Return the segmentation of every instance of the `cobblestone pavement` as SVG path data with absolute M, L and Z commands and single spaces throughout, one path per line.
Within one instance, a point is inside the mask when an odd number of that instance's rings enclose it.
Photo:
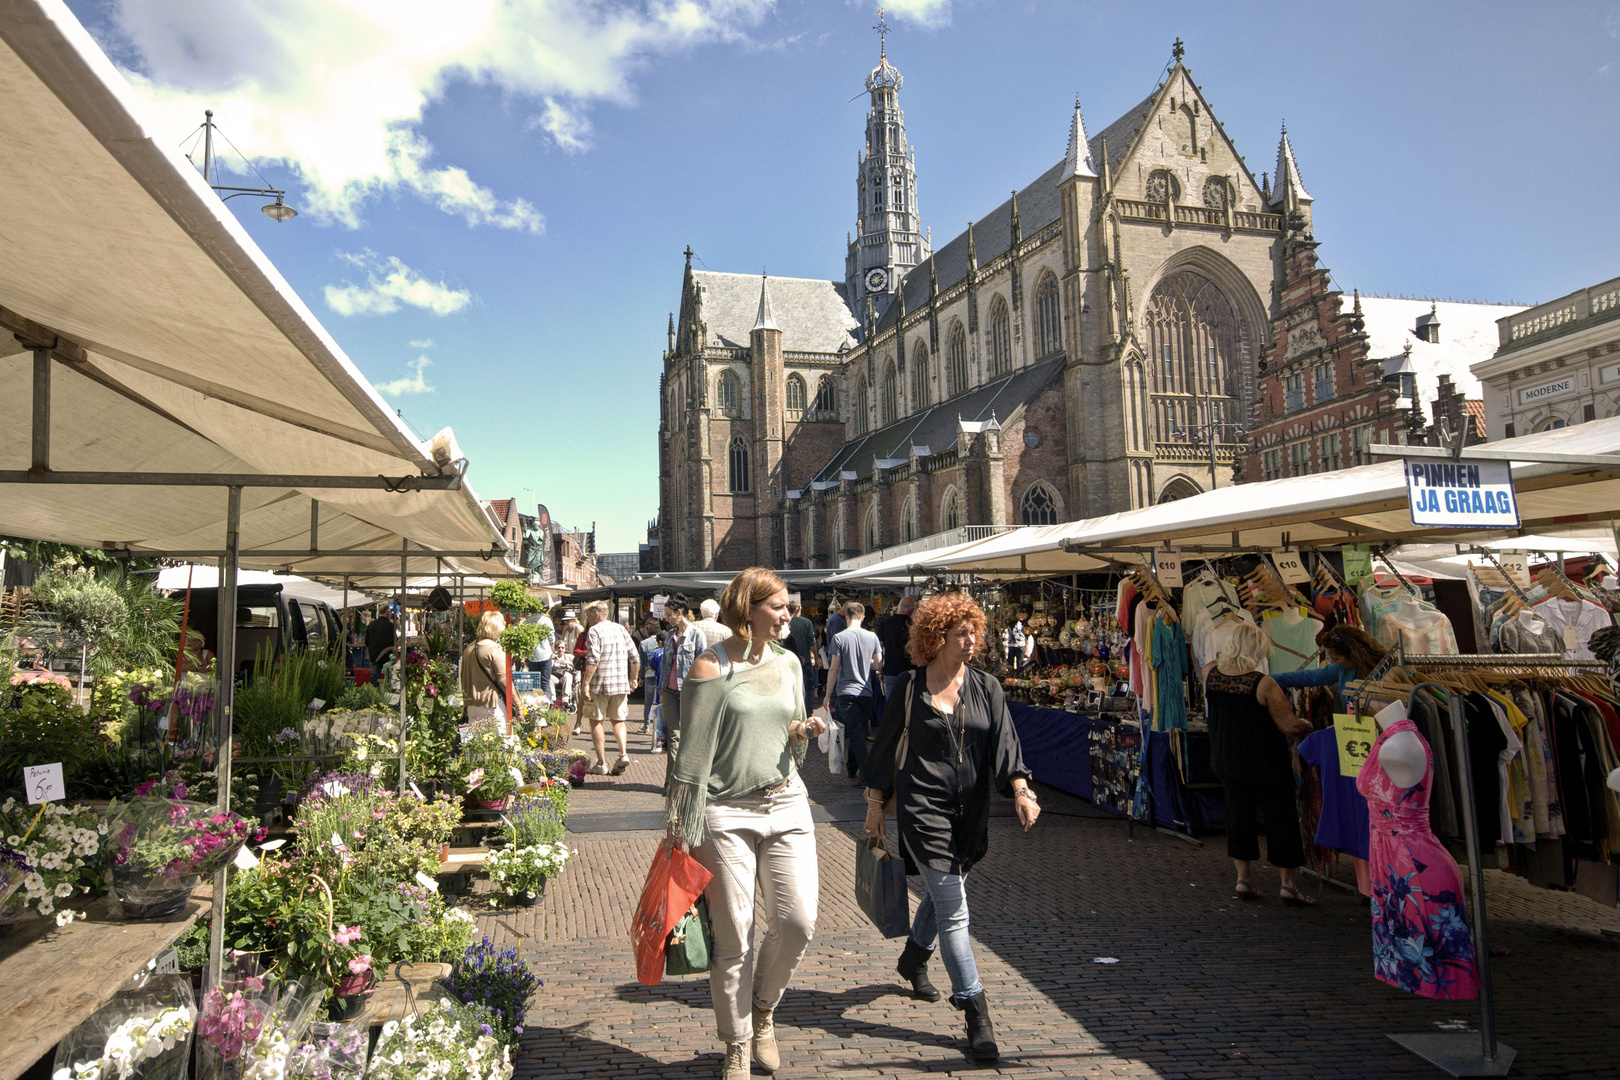
M 893 964 L 903 942 L 882 940 L 852 902 L 856 822 L 818 826 L 821 888 L 819 930 L 777 1014 L 782 1077 L 899 1077 L 998 1072 L 1065 1077 L 1440 1077 L 1443 1073 L 1393 1044 L 1386 1034 L 1431 1031 L 1448 1020 L 1478 1024 L 1478 1003 L 1419 999 L 1373 980 L 1366 904 L 1349 892 L 1326 887 L 1315 910 L 1284 907 L 1273 896 L 1245 904 L 1235 899 L 1221 836 L 1197 846 L 1099 814 L 1085 802 L 1043 789 L 1044 817 L 1027 835 L 1008 817 L 993 818 L 990 854 L 969 879 L 975 950 L 1004 1055 L 998 1069 L 978 1068 L 964 1056 L 959 1014 L 945 1003 L 918 1003 L 900 994 Z M 664 758 L 646 753 L 648 739 L 632 736 L 634 764 L 621 778 L 594 777 L 573 796 L 570 841 L 580 852 L 537 907 L 481 914 L 485 931 L 507 943 L 517 939 L 545 984 L 532 1005 L 516 1067 L 519 1078 L 717 1077 L 721 1060 L 705 977 L 672 978 L 653 988 L 637 984 L 626 927 L 660 834 L 652 829 L 595 831 L 618 814 L 658 810 Z M 1620 1077 L 1613 1036 L 1620 997 L 1620 913 L 1579 897 L 1534 889 L 1515 877 L 1490 874 L 1491 941 L 1512 951 L 1493 962 L 1500 1039 L 1519 1051 L 1514 1076 Z M 825 806 L 858 810 L 858 794 L 827 775 L 823 757 L 812 750 L 805 772 L 814 799 Z M 942 964 L 934 963 L 933 979 L 946 986 Z

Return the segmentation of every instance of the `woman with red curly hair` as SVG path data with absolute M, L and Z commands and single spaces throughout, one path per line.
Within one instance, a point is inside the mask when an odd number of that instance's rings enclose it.
M 897 680 L 863 773 L 868 785 L 867 835 L 883 836 L 886 832 L 883 804 L 892 792 L 895 797 L 901 850 L 909 874 L 921 874 L 927 887 L 897 967 L 919 1000 L 936 1001 L 942 996 L 927 978 L 926 965 L 938 942 L 951 983 L 951 1003 L 965 1013 L 970 1055 L 980 1063 L 999 1058 L 985 993 L 971 950 L 965 876 L 988 849 L 989 804 L 992 791 L 1014 799 L 1018 816 L 1026 830 L 1035 823 L 1040 811 L 1001 686 L 995 678 L 968 665 L 985 640 L 985 612 L 966 593 L 952 592 L 925 598 L 913 614 L 907 651 L 916 668 Z

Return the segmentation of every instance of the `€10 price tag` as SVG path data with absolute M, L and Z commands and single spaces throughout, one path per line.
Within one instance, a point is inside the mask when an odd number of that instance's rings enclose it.
M 1181 566 L 1181 556 L 1178 550 L 1154 551 L 1153 558 L 1156 573 L 1163 587 L 1172 589 L 1183 587 L 1183 578 Z
M 1297 550 L 1280 549 L 1273 552 L 1272 557 L 1280 578 L 1284 584 L 1300 584 L 1310 581 L 1310 574 L 1304 567 Z
M 1358 776 L 1376 739 L 1376 726 L 1373 716 L 1352 716 L 1344 714 L 1334 714 L 1333 719 L 1335 737 L 1339 753 L 1340 775 L 1351 778 Z

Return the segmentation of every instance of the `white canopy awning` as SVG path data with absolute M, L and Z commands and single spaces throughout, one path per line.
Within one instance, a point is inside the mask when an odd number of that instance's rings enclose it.
M 75 544 L 205 557 L 225 546 L 228 486 L 241 486 L 241 566 L 399 580 L 403 548 L 415 549 L 410 572 L 432 572 L 440 551 L 457 570 L 500 575 L 516 573 L 499 533 L 445 454 L 440 461 L 405 428 L 177 148 L 180 132 L 149 130 L 129 86 L 60 0 L 0 0 L 0 188 L 5 200 L 0 242 L 0 429 L 12 434 L 0 443 L 0 533 Z M 29 439 L 39 416 L 49 440 Z
M 376 598 L 356 589 L 347 592 L 297 575 L 288 575 L 259 570 L 241 570 L 237 577 L 237 585 L 281 585 L 284 595 L 301 600 L 323 602 L 338 610 L 367 605 L 378 602 Z M 204 564 L 168 567 L 158 572 L 155 585 L 160 590 L 183 593 L 189 587 L 197 589 L 218 587 L 219 573 L 216 565 Z

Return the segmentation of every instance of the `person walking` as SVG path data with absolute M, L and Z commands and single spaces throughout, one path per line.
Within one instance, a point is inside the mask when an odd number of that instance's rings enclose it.
M 855 600 L 844 605 L 843 612 L 847 625 L 834 639 L 829 654 L 828 685 L 823 702 L 831 716 L 843 725 L 849 760 L 848 770 L 852 783 L 861 785 L 859 774 L 867 759 L 867 741 L 875 726 L 875 691 L 873 683 L 877 667 L 883 658 L 878 636 L 862 628 L 865 606 Z
M 680 742 L 682 723 L 681 704 L 682 690 L 692 664 L 706 647 L 701 633 L 691 621 L 685 599 L 677 596 L 666 604 L 666 615 L 672 628 L 665 640 L 661 695 L 662 713 L 664 718 L 666 763 L 664 784 L 667 793 Z
M 639 676 L 643 689 L 643 719 L 641 734 L 652 733 L 652 712 L 658 701 L 658 686 L 656 676 L 651 677 L 654 653 L 660 648 L 661 638 L 657 619 L 649 615 L 635 640 L 640 660 Z M 654 745 L 658 739 L 654 736 Z
M 878 631 L 883 657 L 882 675 L 885 698 L 891 695 L 896 681 L 910 666 L 907 652 L 912 614 L 916 606 L 915 597 L 905 596 L 900 601 L 895 610 L 879 624 Z
M 847 626 L 845 615 L 846 604 L 837 604 L 829 614 L 824 627 L 824 645 L 830 659 L 832 651 L 832 643 L 837 634 L 842 632 Z
M 907 652 L 915 667 L 898 679 L 864 772 L 868 785 L 865 833 L 882 838 L 887 833 L 883 804 L 892 792 L 896 801 L 900 847 L 909 874 L 921 874 L 926 887 L 897 967 L 918 1000 L 937 1001 L 941 995 L 927 977 L 926 966 L 938 942 L 951 985 L 951 1004 L 964 1012 L 970 1055 L 979 1063 L 999 1059 L 987 998 L 971 949 L 965 877 L 988 850 L 990 793 L 1013 798 L 1018 817 L 1026 832 L 1041 814 L 1001 686 L 995 678 L 970 664 L 985 638 L 986 618 L 982 608 L 964 593 L 952 592 L 923 599 L 914 613 Z
M 713 928 L 710 987 L 718 1034 L 725 1045 L 723 1080 L 749 1080 L 751 1059 L 770 1073 L 780 1067 L 773 1015 L 813 935 L 816 923 L 819 889 L 814 827 L 805 785 L 799 774 L 809 740 L 826 730 L 822 720 L 807 717 L 797 656 L 778 642 L 779 630 L 789 621 L 786 584 L 770 570 L 756 567 L 742 571 L 728 586 L 719 605 L 721 617 L 734 636 L 703 652 L 692 665 L 683 686 L 682 742 L 666 801 L 670 839 L 690 846 L 693 857 L 714 875 L 705 891 Z M 762 940 L 756 950 L 756 921 L 766 924 Z
M 1311 724 L 1298 718 L 1277 680 L 1264 672 L 1273 643 L 1265 631 L 1252 624 L 1241 625 L 1232 632 L 1218 658 L 1203 670 L 1213 770 L 1223 783 L 1227 813 L 1227 849 L 1237 871 L 1236 895 L 1245 900 L 1258 896 L 1250 880 L 1253 861 L 1259 858 L 1259 813 L 1264 815 L 1268 861 L 1280 871 L 1280 898 L 1287 904 L 1309 906 L 1317 902 L 1297 887 L 1294 870 L 1304 863 L 1289 738 L 1310 734 Z
M 600 775 L 621 775 L 630 765 L 627 738 L 628 696 L 639 682 L 640 657 L 627 629 L 609 619 L 606 601 L 595 601 L 585 606 L 586 643 L 585 665 L 581 678 L 581 712 L 588 726 L 597 760 L 590 772 Z M 620 754 L 611 768 L 607 764 L 604 726 L 611 723 Z
M 528 617 L 525 621 L 540 628 L 543 635 L 528 658 L 528 671 L 539 674 L 538 687 L 548 702 L 553 699 L 552 682 L 552 663 L 554 639 L 556 635 L 555 625 L 547 613 L 541 612 Z
M 373 673 L 372 681 L 377 684 L 380 680 L 379 673 L 382 665 L 394 652 L 397 640 L 397 631 L 391 614 L 385 611 L 368 623 L 365 632 L 365 645 L 370 666 Z
M 1386 651 L 1381 643 L 1363 630 L 1344 624 L 1338 624 L 1324 631 L 1319 640 L 1321 650 L 1329 662 L 1322 667 L 1279 673 L 1271 677 L 1284 690 L 1316 686 L 1332 686 L 1336 689 L 1339 711 L 1343 711 L 1346 698 L 1345 688 L 1348 683 L 1375 669 Z
M 497 641 L 506 628 L 504 617 L 498 612 L 485 612 L 480 618 L 474 640 L 462 651 L 459 674 L 460 688 L 469 721 L 496 718 L 504 734 L 506 730 L 505 693 L 506 654 Z
M 719 620 L 721 606 L 719 602 L 711 598 L 702 601 L 699 607 L 700 619 L 694 624 L 703 636 L 706 648 L 711 648 L 730 637 L 733 632 Z
M 804 699 L 811 708 L 818 699 L 818 677 L 814 626 L 810 619 L 804 617 L 799 600 L 790 600 L 788 607 L 790 617 L 785 642 L 799 660 L 804 684 Z

